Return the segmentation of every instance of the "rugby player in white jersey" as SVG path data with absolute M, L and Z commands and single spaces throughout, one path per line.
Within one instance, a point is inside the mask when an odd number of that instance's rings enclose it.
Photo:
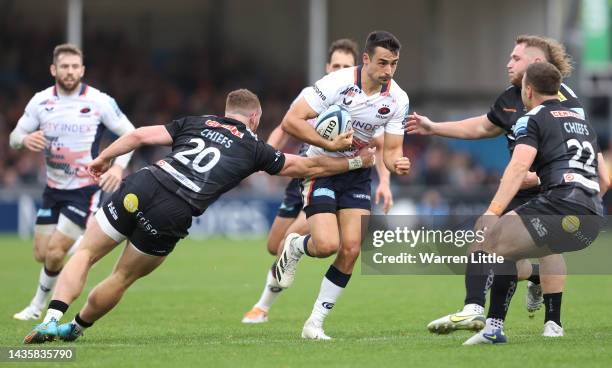
M 410 160 L 403 156 L 403 124 L 407 117 L 409 105 L 408 96 L 393 79 L 399 58 L 400 43 L 391 33 L 384 31 L 374 31 L 368 35 L 363 56 L 363 65 L 334 72 L 321 79 L 290 107 L 281 125 L 288 133 L 312 145 L 307 152 L 307 156 L 324 155 L 332 157 L 351 157 L 361 148 L 371 145 L 374 134 L 380 128 L 384 129 L 384 148 L 383 161 L 388 170 L 398 175 L 407 175 L 410 170 Z M 311 316 L 306 320 L 301 337 L 311 339 L 331 339 L 324 333 L 323 323 L 349 280 L 360 251 L 362 228 L 362 217 L 370 214 L 370 170 L 356 170 L 348 174 L 304 179 L 302 184 L 304 207 L 311 233 L 306 235 L 289 234 L 284 243 L 283 249 L 273 270 L 274 276 L 282 287 L 289 287 L 293 281 L 298 261 L 305 254 L 312 257 L 325 258 L 337 252 L 336 258 L 324 277 Z M 329 141 L 321 137 L 307 121 L 317 116 L 333 104 L 337 104 L 348 110 L 351 116 L 353 131 L 345 134 L 353 138 L 348 141 L 340 139 Z
M 287 186 L 284 197 L 269 232 L 267 246 L 268 252 L 276 257 L 285 237 L 291 233 L 297 233 L 301 235 L 308 233 L 308 225 L 304 211 L 300 187 L 301 179 L 291 179 Z M 242 322 L 251 324 L 267 322 L 269 310 L 283 289 L 274 278 L 271 269 L 268 268 L 265 284 L 259 300 L 243 317 Z M 328 52 L 328 58 L 325 68 L 327 74 L 345 68 L 353 67 L 357 64 L 358 52 L 358 45 L 351 39 L 339 39 L 331 43 Z M 389 179 L 390 174 L 384 165 L 382 158 L 383 146 L 382 132 L 375 139 L 376 152 L 377 158 L 376 165 L 379 181 L 375 194 L 375 204 L 383 199 L 383 210 L 386 214 L 391 207 L 393 202 Z M 272 132 L 267 143 L 278 149 L 286 145 L 290 137 L 279 124 Z M 299 154 L 304 156 L 309 147 L 308 143 L 303 143 L 299 149 Z M 313 87 L 306 87 L 296 99 L 296 101 L 301 97 L 304 91 Z M 308 122 L 315 122 L 314 118 Z
M 86 166 L 97 156 L 103 132 L 107 129 L 119 136 L 133 130 L 133 126 L 111 97 L 82 82 L 85 69 L 82 51 L 72 44 L 61 44 L 54 49 L 50 73 L 55 79 L 55 85 L 35 94 L 26 106 L 25 111 L 10 136 L 10 146 L 16 149 L 27 149 L 34 152 L 44 152 L 47 172 L 47 185 L 43 194 L 42 208 L 38 211 L 34 234 L 34 259 L 43 264 L 34 298 L 26 308 L 14 315 L 15 320 L 32 320 L 40 318 L 42 310 L 62 268 L 65 256 L 83 232 L 90 214 L 97 209 L 101 189 L 108 192 L 116 190 L 121 182 L 123 171 L 130 159 L 131 153 L 119 157 L 109 171 L 104 174 L 98 186 L 87 172 Z

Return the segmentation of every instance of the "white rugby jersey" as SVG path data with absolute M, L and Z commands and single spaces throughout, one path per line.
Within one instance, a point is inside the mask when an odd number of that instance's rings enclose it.
M 307 156 L 324 155 L 338 157 L 345 157 L 352 156 L 360 149 L 370 144 L 372 138 L 382 132 L 391 134 L 404 135 L 404 122 L 407 117 L 409 109 L 409 100 L 407 95 L 394 80 L 390 80 L 378 93 L 368 96 L 362 91 L 361 78 L 362 65 L 351 68 L 345 68 L 329 74 L 318 81 L 310 88 L 304 90 L 302 94 L 306 101 L 316 113 L 321 113 L 330 106 L 336 104 L 341 106 L 349 112 L 354 133 L 352 147 L 346 151 L 336 152 L 329 152 L 319 147 L 311 146 L 307 152 Z
M 15 130 L 24 135 L 42 129 L 49 145 L 45 150 L 45 156 L 47 172 L 47 185 L 52 188 L 67 190 L 96 184 L 86 171 L 86 165 L 98 155 L 101 138 L 105 128 L 119 136 L 135 128 L 119 108 L 113 98 L 102 92 L 83 83 L 79 91 L 67 96 L 57 94 L 56 85 L 35 94 L 26 106 L 24 114 L 19 120 Z

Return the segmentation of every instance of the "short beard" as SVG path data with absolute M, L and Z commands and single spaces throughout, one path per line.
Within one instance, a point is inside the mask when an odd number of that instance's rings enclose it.
M 511 84 L 517 87 L 521 87 L 522 86 L 523 72 L 520 76 L 516 76 L 516 74 L 510 81 Z
M 79 85 L 81 81 L 81 79 L 76 79 L 72 88 L 68 88 L 68 86 L 62 81 L 58 79 L 56 79 L 56 82 L 62 90 L 70 94 L 76 90 Z

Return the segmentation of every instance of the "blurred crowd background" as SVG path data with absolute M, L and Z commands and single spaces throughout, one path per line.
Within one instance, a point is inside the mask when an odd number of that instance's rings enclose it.
M 478 0 L 457 2 L 446 0 L 391 1 L 389 6 L 407 11 L 403 15 L 389 15 L 388 23 L 372 17 L 372 2 L 364 1 L 359 10 L 351 9 L 352 20 L 344 18 L 335 23 L 336 16 L 345 15 L 353 2 L 347 1 L 296 1 L 264 0 L 259 6 L 241 1 L 175 1 L 171 6 L 161 1 L 132 1 L 128 6 L 119 1 L 83 0 L 83 21 L 82 44 L 85 55 L 85 82 L 111 95 L 135 126 L 166 123 L 174 118 L 187 115 L 223 114 L 225 92 L 238 87 L 253 89 L 260 96 L 264 112 L 258 135 L 265 139 L 282 118 L 289 105 L 302 88 L 312 82 L 308 72 L 308 29 L 313 26 L 305 16 L 314 2 L 324 4 L 329 22 L 325 41 L 343 37 L 353 38 L 361 45 L 369 30 L 385 28 L 396 34 L 403 44 L 397 80 L 410 96 L 412 109 L 428 115 L 434 120 L 457 119 L 486 113 L 496 97 L 506 86 L 505 65 L 515 37 L 523 33 L 551 34 L 565 43 L 574 56 L 577 68 L 571 80 L 600 131 L 600 143 L 607 151 L 609 144 L 612 98 L 582 90 L 583 80 L 592 81 L 607 73 L 589 74 L 583 67 L 583 48 L 580 17 L 573 12 L 585 4 L 577 0 L 540 0 L 516 2 L 517 10 L 507 9 L 517 16 L 512 24 L 497 18 L 497 5 Z M 0 0 L 0 158 L 0 187 L 4 189 L 45 186 L 43 155 L 9 149 L 8 137 L 33 94 L 53 84 L 49 69 L 53 46 L 66 41 L 66 10 L 69 0 L 51 2 Z M 414 169 L 408 177 L 393 180 L 394 188 L 420 188 L 420 206 L 443 209 L 449 193 L 483 191 L 482 187 L 495 188 L 508 158 L 503 137 L 487 142 L 459 142 L 451 140 L 411 136 L 405 138 L 405 151 L 412 160 Z M 285 180 L 259 175 L 244 182 L 241 189 L 279 196 Z M 148 148 L 137 151 L 129 170 L 140 167 L 164 155 L 165 150 Z M 453 13 L 460 18 L 463 13 L 482 20 L 483 25 L 471 25 L 472 21 L 458 21 Z M 429 19 L 409 22 L 411 12 L 425 14 Z M 609 15 L 612 2 L 603 0 Z M 500 33 L 494 37 L 481 31 Z M 497 30 L 485 29 L 495 23 Z M 558 13 L 560 20 L 549 18 Z M 431 31 L 445 32 L 443 37 Z

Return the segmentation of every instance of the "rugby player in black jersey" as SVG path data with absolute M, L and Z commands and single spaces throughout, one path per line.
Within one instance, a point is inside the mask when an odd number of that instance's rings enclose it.
M 556 66 L 565 78 L 571 73 L 571 61 L 563 46 L 554 40 L 537 36 L 525 35 L 518 37 L 507 66 L 507 71 L 511 85 L 499 96 L 487 114 L 459 121 L 435 123 L 426 117 L 414 113 L 408 122 L 407 129 L 408 134 L 434 135 L 464 139 L 482 139 L 506 134 L 508 145 L 511 154 L 515 144 L 515 139 L 512 129 L 517 120 L 526 112 L 521 97 L 521 83 L 524 72 L 531 63 L 547 61 Z M 553 309 L 560 310 L 560 298 L 552 297 L 563 292 L 566 271 L 565 262 L 561 255 L 556 254 L 539 259 L 539 265 L 532 265 L 527 259 L 517 264 L 519 280 L 529 280 L 526 307 L 531 316 L 540 308 L 543 302 L 559 302 Z M 463 310 L 437 319 L 429 323 L 427 327 L 433 333 L 443 334 L 462 329 L 471 330 L 479 330 L 485 326 L 484 309 L 486 298 L 486 287 L 491 283 L 469 276 L 475 272 L 467 272 L 465 278 L 466 295 Z M 534 173 L 530 173 L 525 179 L 520 190 L 508 207 L 507 212 L 525 203 L 539 192 L 538 179 Z M 583 107 L 572 90 L 562 83 L 558 94 L 562 105 L 584 116 Z M 553 337 L 561 336 L 559 332 L 546 328 L 546 323 L 552 317 L 545 311 L 545 329 L 543 335 Z M 480 269 L 483 265 L 470 263 L 467 270 Z M 479 250 L 472 247 L 468 252 L 475 252 L 479 255 Z
M 298 177 L 326 176 L 373 165 L 375 150 L 365 149 L 353 158 L 307 157 L 284 154 L 257 138 L 255 134 L 261 115 L 261 109 L 258 97 L 247 89 L 232 91 L 227 95 L 225 118 L 210 115 L 186 117 L 167 124 L 140 128 L 118 139 L 87 166 L 89 171 L 96 179 L 110 168 L 113 158 L 144 145 L 172 145 L 172 152 L 163 159 L 127 177 L 118 189 L 96 214 L 94 223 L 87 229 L 80 248 L 63 269 L 43 323 L 39 325 L 24 339 L 24 343 L 40 343 L 58 338 L 67 341 L 75 340 L 88 327 L 107 313 L 119 302 L 123 294 L 133 282 L 156 269 L 173 250 L 176 243 L 187 235 L 193 216 L 201 215 L 219 196 L 239 184 L 245 178 L 256 171 L 264 171 L 269 174 Z M 71 323 L 57 324 L 70 305 L 82 292 L 90 267 L 126 239 L 130 239 L 111 275 L 92 290 L 85 305 Z M 353 133 L 349 132 L 338 136 L 331 144 L 351 145 Z
M 476 228 L 485 230 L 485 241 L 481 244 L 483 255 L 495 255 L 496 261 L 489 262 L 494 275 L 491 287 L 490 302 L 485 328 L 466 341 L 464 345 L 505 343 L 507 339 L 503 331 L 504 321 L 517 281 L 517 260 L 580 250 L 590 246 L 597 237 L 604 223 L 602 197 L 609 185 L 607 169 L 598 145 L 596 132 L 584 115 L 562 105 L 558 95 L 562 76 L 555 66 L 546 62 L 531 64 L 524 73 L 521 92 L 524 105 L 530 112 L 518 119 L 513 128 L 515 144 L 511 160 L 505 171 L 498 189 L 486 213 L 477 221 Z M 518 191 L 528 171 L 532 166 L 541 181 L 540 192 L 526 203 L 504 214 L 506 209 Z M 561 329 L 558 312 L 546 324 Z M 486 279 L 488 275 L 480 273 L 470 276 Z

